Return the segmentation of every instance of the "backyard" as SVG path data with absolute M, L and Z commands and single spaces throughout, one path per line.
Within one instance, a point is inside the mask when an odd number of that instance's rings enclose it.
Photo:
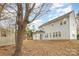
M 72 56 L 70 55 L 74 56 L 79 55 L 79 41 L 77 40 L 45 40 L 47 41 L 41 40 L 38 41 L 34 40 L 36 41 L 32 40 L 24 40 L 22 50 L 22 55 L 25 56 L 64 56 L 62 55 L 68 56 Z M 15 45 L 10 45 L 6 46 L 0 46 L 0 55 L 6 56 L 10 56 L 14 53 L 15 47 Z

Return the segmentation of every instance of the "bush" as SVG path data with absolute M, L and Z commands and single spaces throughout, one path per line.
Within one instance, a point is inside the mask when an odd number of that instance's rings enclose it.
M 79 41 L 79 34 L 77 34 L 77 38 Z

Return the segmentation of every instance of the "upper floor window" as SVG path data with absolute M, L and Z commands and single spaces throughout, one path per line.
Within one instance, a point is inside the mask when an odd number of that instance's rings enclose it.
M 62 21 L 64 22 L 60 22 L 60 25 L 66 24 L 66 21 Z
M 60 25 L 62 25 L 62 22 L 60 22 Z
M 50 25 L 53 26 L 54 26 L 54 24 Z
M 44 30 L 44 28 L 41 28 L 41 30 Z
M 66 24 L 66 21 L 64 21 L 64 24 Z

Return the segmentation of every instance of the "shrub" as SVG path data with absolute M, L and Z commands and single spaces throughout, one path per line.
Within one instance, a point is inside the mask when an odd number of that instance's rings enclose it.
M 77 38 L 79 41 L 79 34 L 77 34 Z

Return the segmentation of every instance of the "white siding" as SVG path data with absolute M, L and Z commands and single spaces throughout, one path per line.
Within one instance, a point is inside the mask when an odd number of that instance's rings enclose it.
M 44 31 L 46 33 L 42 33 L 42 37 L 43 35 L 42 40 L 49 40 L 58 39 L 56 40 L 61 39 L 77 39 L 77 27 L 75 18 L 74 13 L 75 12 L 73 12 L 69 14 L 69 16 L 64 17 L 64 18 L 49 24 L 42 26 L 40 29 Z M 61 32 L 61 37 L 58 36 L 59 32 Z M 40 35 L 39 34 L 37 39 L 40 39 Z M 55 33 L 55 37 L 53 37 L 53 33 Z M 64 24 L 64 20 L 66 23 L 67 24 Z M 62 25 L 59 24 L 62 22 Z M 50 38 L 50 34 L 51 32 L 51 36 Z M 56 34 L 57 32 L 57 36 L 56 38 Z M 48 34 L 48 38 L 47 36 Z M 53 24 L 53 25 L 52 26 L 52 24 Z M 73 34 L 74 34 L 74 35 L 73 36 Z
M 10 45 L 15 44 L 15 33 L 13 32 L 8 32 L 8 30 L 5 38 L 5 36 L 1 36 L 1 30 L 0 33 L 0 46 L 6 45 Z
M 43 38 L 44 39 L 51 39 L 49 40 L 54 39 L 69 39 L 69 33 L 68 35 L 69 31 L 69 24 L 68 20 L 70 19 L 66 18 L 62 19 L 61 21 L 58 21 L 56 22 L 43 27 L 44 28 L 45 34 L 42 35 L 44 35 Z M 59 37 L 54 37 L 53 39 L 53 35 L 54 31 L 56 33 L 57 31 L 57 36 Z M 62 20 L 62 24 L 65 20 L 66 22 L 66 24 L 64 24 L 60 25 L 60 23 Z M 61 32 L 61 37 L 58 36 L 58 33 Z M 48 38 L 45 38 L 45 35 L 48 34 Z M 50 38 L 50 34 L 51 32 L 51 36 Z M 51 25 L 54 24 L 53 26 Z
M 70 20 L 69 23 L 70 23 L 70 32 L 69 33 L 70 33 L 70 39 L 77 39 L 77 23 L 76 22 L 75 16 L 74 13 L 72 13 L 70 14 L 70 18 L 69 18 Z M 73 36 L 73 34 L 75 35 Z M 75 36 L 75 37 L 74 36 Z
M 33 40 L 40 40 L 40 35 L 41 34 L 37 33 L 33 35 Z

